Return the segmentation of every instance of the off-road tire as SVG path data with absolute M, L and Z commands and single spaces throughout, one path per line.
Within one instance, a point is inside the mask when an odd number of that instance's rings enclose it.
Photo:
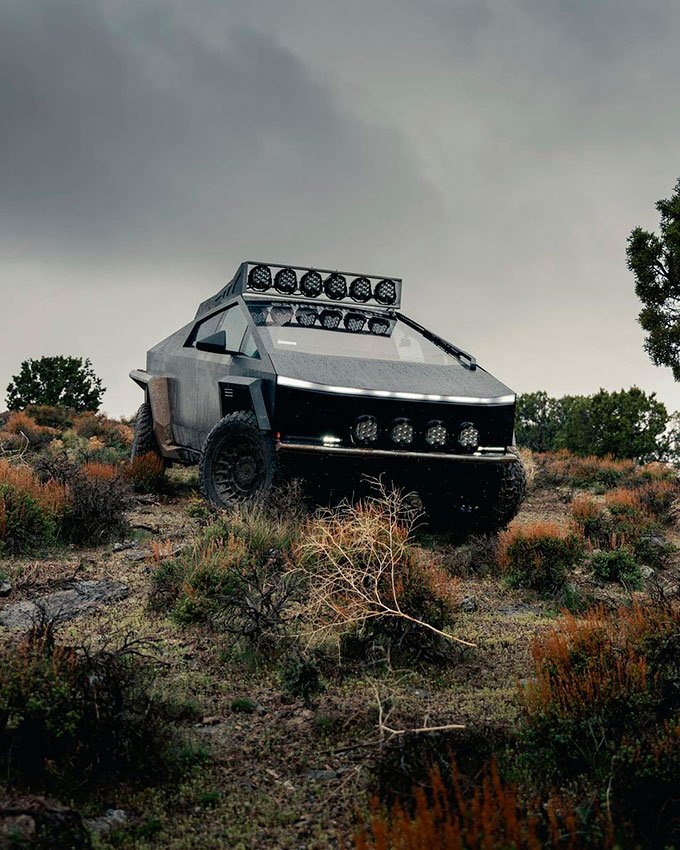
M 521 460 L 517 458 L 500 468 L 498 480 L 494 485 L 489 487 L 485 496 L 475 510 L 466 511 L 462 499 L 457 505 L 434 494 L 421 495 L 426 512 L 429 527 L 434 531 L 448 531 L 484 533 L 491 533 L 501 530 L 516 516 L 526 493 L 526 474 Z
M 215 425 L 209 434 L 202 449 L 199 464 L 199 483 L 202 494 L 210 502 L 221 508 L 231 508 L 238 504 L 249 503 L 263 498 L 272 487 L 276 469 L 276 461 L 274 445 L 271 435 L 260 430 L 253 412 L 240 411 L 227 415 Z
M 518 458 L 516 460 L 505 465 L 502 470 L 501 477 L 497 493 L 488 507 L 477 517 L 475 530 L 482 532 L 493 532 L 503 529 L 517 515 L 526 494 L 527 479 L 522 461 Z
M 152 412 L 149 403 L 143 403 L 138 410 L 135 420 L 132 446 L 131 451 L 131 460 L 149 453 L 154 453 L 160 457 L 161 455 L 155 433 Z

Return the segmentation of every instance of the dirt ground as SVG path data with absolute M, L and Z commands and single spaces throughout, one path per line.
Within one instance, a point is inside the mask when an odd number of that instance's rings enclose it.
M 129 823 L 122 833 L 110 833 L 98 839 L 100 847 L 152 848 L 210 850 L 220 848 L 336 848 L 351 835 L 357 812 L 364 809 L 374 786 L 374 768 L 381 749 L 377 723 L 379 702 L 390 707 L 389 726 L 395 730 L 453 724 L 467 727 L 451 736 L 489 729 L 501 732 L 517 723 L 516 693 L 518 683 L 527 677 L 530 637 L 548 626 L 559 612 L 559 604 L 527 592 L 509 590 L 495 575 L 460 575 L 459 582 L 460 609 L 453 632 L 477 647 L 461 649 L 450 664 L 418 672 L 396 669 L 373 678 L 364 676 L 330 683 L 312 709 L 284 694 L 276 670 L 259 669 L 245 659 L 230 659 L 219 636 L 179 625 L 148 610 L 147 600 L 154 563 L 153 545 L 182 546 L 201 529 L 198 521 L 188 517 L 187 504 L 196 494 L 187 486 L 171 497 L 138 497 L 128 517 L 130 526 L 126 540 L 93 549 L 67 549 L 47 560 L 0 561 L 0 567 L 12 576 L 13 589 L 0 608 L 61 588 L 77 580 L 116 579 L 128 587 L 127 597 L 63 624 L 59 638 L 68 643 L 128 632 L 151 639 L 164 666 L 160 686 L 197 702 L 202 719 L 189 730 L 196 743 L 205 744 L 211 756 L 178 786 L 142 790 L 123 788 L 85 813 L 94 818 L 107 809 L 124 809 Z M 551 519 L 563 523 L 570 493 L 541 489 L 529 494 L 517 522 Z M 579 591 L 593 598 L 614 602 L 627 597 L 623 589 L 599 583 L 579 572 L 572 578 Z M 233 710 L 231 703 L 244 697 L 255 706 L 251 714 Z M 453 547 L 441 547 L 439 557 L 454 561 L 461 556 Z M 669 587 L 678 581 L 677 563 L 662 578 Z M 12 638 L 11 630 L 0 630 L 0 640 Z

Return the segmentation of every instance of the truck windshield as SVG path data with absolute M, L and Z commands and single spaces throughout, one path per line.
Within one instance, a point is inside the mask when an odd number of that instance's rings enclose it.
M 250 304 L 249 308 L 254 321 L 267 342 L 276 350 L 295 351 L 306 354 L 452 366 L 461 366 L 459 360 L 398 318 L 379 313 L 341 307 L 300 305 L 284 302 Z

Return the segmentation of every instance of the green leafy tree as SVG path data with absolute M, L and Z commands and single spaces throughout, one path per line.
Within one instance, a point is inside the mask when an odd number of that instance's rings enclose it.
M 58 405 L 70 408 L 78 412 L 98 410 L 105 390 L 99 377 L 94 373 L 90 359 L 74 357 L 54 356 L 27 360 L 22 363 L 19 374 L 14 376 L 7 388 L 7 405 L 10 410 L 20 410 L 31 404 L 48 405 Z
M 573 398 L 566 412 L 564 422 L 556 438 L 556 447 L 567 449 L 578 455 L 612 456 L 616 458 L 633 458 L 643 461 L 664 457 L 668 450 L 666 431 L 670 419 L 665 405 L 656 399 L 655 392 L 648 395 L 638 387 L 633 388 L 612 393 L 602 389 L 593 396 L 582 396 Z
M 633 458 L 641 460 L 668 459 L 680 450 L 680 420 L 669 416 L 665 405 L 657 400 L 655 394 L 648 395 L 636 386 L 629 389 L 611 393 L 603 390 L 592 396 L 565 396 L 559 399 L 550 397 L 543 391 L 517 396 L 516 439 L 519 446 L 538 451 L 552 451 L 563 448 L 579 455 L 613 456 L 617 458 Z
M 565 413 L 570 397 L 559 399 L 551 397 L 543 390 L 530 393 L 522 394 L 517 397 L 515 429 L 517 445 L 534 451 L 543 452 L 555 450 L 557 437 L 564 423 Z
M 675 380 L 680 380 L 680 179 L 677 180 L 672 197 L 657 202 L 656 208 L 660 215 L 660 233 L 656 234 L 637 227 L 630 234 L 627 246 L 627 265 L 634 275 L 636 293 L 643 304 L 639 317 L 639 322 L 647 334 L 644 345 L 654 364 L 671 367 Z

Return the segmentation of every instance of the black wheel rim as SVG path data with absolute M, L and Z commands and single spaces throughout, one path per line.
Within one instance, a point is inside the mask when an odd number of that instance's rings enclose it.
M 213 463 L 213 483 L 218 496 L 223 503 L 248 501 L 260 494 L 265 476 L 265 465 L 263 452 L 258 440 L 253 437 L 241 436 L 237 439 L 227 438 L 216 447 Z

